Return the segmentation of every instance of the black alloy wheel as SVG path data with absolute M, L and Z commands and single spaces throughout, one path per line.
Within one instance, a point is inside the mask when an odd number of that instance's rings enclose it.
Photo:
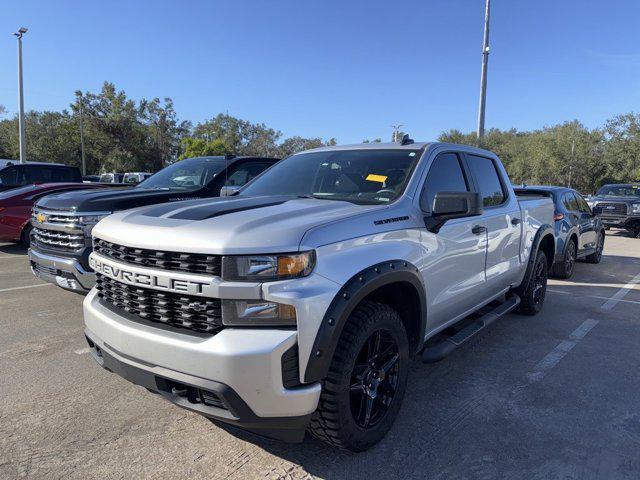
M 397 343 L 387 330 L 376 330 L 369 337 L 359 353 L 351 375 L 350 390 L 350 400 L 351 412 L 356 423 L 360 427 L 366 429 L 377 425 L 384 417 L 395 396 L 399 379 L 399 349 Z

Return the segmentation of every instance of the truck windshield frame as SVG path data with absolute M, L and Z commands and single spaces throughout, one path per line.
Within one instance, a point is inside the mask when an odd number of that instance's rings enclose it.
M 388 204 L 399 198 L 403 193 L 423 152 L 419 149 L 353 149 L 351 150 L 331 150 L 296 154 L 278 163 L 241 189 L 238 195 L 245 196 L 257 196 L 290 195 L 305 198 L 346 201 L 364 205 Z

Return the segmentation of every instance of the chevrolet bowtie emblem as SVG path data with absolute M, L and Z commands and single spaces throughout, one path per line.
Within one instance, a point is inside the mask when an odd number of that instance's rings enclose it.
M 37 221 L 41 223 L 44 223 L 46 220 L 46 215 L 42 214 L 43 213 L 38 213 L 36 216 Z

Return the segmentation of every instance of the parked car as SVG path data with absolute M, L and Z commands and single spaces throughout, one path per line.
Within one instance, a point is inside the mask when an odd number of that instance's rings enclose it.
M 278 159 L 255 157 L 229 157 L 202 157 L 183 160 L 171 165 L 134 187 L 130 187 L 125 184 L 111 184 L 120 187 L 102 191 L 91 191 L 71 192 L 59 195 L 48 196 L 37 203 L 34 208 L 32 243 L 28 254 L 34 274 L 61 287 L 85 294 L 95 283 L 95 274 L 87 262 L 91 249 L 91 229 L 100 219 L 113 212 L 140 206 L 183 200 L 218 196 L 222 187 L 231 181 L 245 183 L 275 163 Z
M 607 229 L 613 227 L 626 229 L 632 233 L 636 237 L 640 238 L 640 182 L 628 184 L 608 184 L 601 187 L 594 196 L 590 197 L 589 202 L 592 207 L 596 206 L 602 209 L 601 217 L 602 221 Z
M 124 178 L 124 174 L 122 173 L 104 173 L 100 175 L 99 181 L 102 183 L 117 183 L 115 184 L 123 183 Z
M 30 241 L 32 207 L 35 202 L 47 195 L 51 194 L 78 190 L 83 189 L 103 188 L 105 185 L 89 185 L 81 183 L 51 183 L 39 185 L 31 185 L 2 192 L 0 192 L 0 241 L 11 242 L 21 242 L 28 247 Z
M 369 448 L 385 435 L 397 416 L 407 384 L 410 355 L 422 351 L 423 361 L 437 362 L 496 319 L 515 309 L 530 316 L 539 312 L 545 299 L 547 272 L 554 260 L 553 203 L 547 196 L 516 197 L 503 166 L 494 153 L 466 146 L 438 143 L 416 143 L 405 137 L 400 144 L 365 144 L 315 149 L 288 157 L 249 183 L 235 196 L 152 206 L 113 214 L 96 224 L 90 264 L 97 273 L 97 283 L 84 302 L 85 333 L 93 356 L 101 366 L 189 410 L 266 435 L 290 441 L 301 441 L 307 428 L 315 436 L 335 446 L 358 451 Z
M 124 174 L 123 183 L 128 184 L 137 184 L 150 177 L 153 174 L 146 172 L 129 172 Z
M 83 177 L 83 182 L 86 183 L 96 183 L 100 182 L 100 175 L 86 175 L 84 176 Z
M 32 184 L 54 183 L 65 182 L 75 182 L 82 183 L 82 176 L 78 168 L 60 164 L 35 162 L 19 163 L 14 163 L 10 161 L 5 161 L 0 166 L 0 191 L 8 190 Z
M 523 188 L 515 188 L 517 195 L 546 195 L 553 199 L 555 207 L 555 214 L 556 258 L 551 272 L 553 276 L 566 279 L 570 278 L 574 271 L 575 264 L 578 259 L 583 259 L 590 263 L 597 263 L 601 261 L 605 238 L 605 228 L 598 214 L 600 209 L 594 212 L 579 192 L 565 187 L 545 186 L 528 186 Z

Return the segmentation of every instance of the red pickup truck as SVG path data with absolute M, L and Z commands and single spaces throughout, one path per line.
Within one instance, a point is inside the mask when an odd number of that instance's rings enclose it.
M 69 183 L 49 183 L 47 184 L 31 185 L 0 192 L 0 241 L 13 242 L 21 242 L 28 247 L 31 227 L 30 223 L 32 207 L 36 201 L 46 195 L 84 189 L 109 188 L 109 185 L 99 184 Z

